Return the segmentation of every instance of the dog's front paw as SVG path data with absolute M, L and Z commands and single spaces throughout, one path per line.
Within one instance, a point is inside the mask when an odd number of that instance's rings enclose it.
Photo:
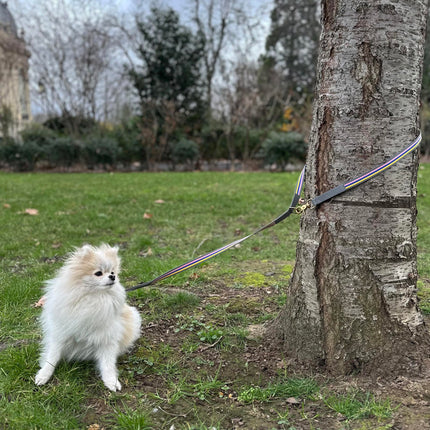
M 103 381 L 106 387 L 110 390 L 114 392 L 116 391 L 120 391 L 122 387 L 119 381 L 116 377 L 111 377 L 113 378 L 104 378 Z
M 41 368 L 38 372 L 35 377 L 35 381 L 36 385 L 40 386 L 46 384 L 49 380 L 52 375 L 53 371 L 52 373 L 51 369 Z

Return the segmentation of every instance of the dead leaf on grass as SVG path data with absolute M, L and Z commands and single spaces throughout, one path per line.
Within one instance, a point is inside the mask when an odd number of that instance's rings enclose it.
M 144 219 L 151 219 L 153 216 L 153 214 L 147 213 L 145 212 L 143 216 Z
M 242 418 L 233 418 L 232 417 L 231 422 L 235 427 L 233 428 L 237 428 L 237 426 L 241 426 L 240 427 L 244 426 L 245 422 Z
M 166 202 L 164 200 L 160 199 L 159 199 L 154 202 L 157 204 L 163 204 Z
M 57 242 L 55 243 L 54 243 L 50 246 L 54 249 L 57 249 L 61 247 L 62 245 L 62 243 Z
M 11 205 L 7 203 L 4 203 L 3 206 L 5 209 L 10 209 L 11 207 Z
M 43 296 L 37 301 L 39 302 L 34 303 L 32 306 L 36 308 L 43 307 L 45 303 L 46 299 L 46 298 L 47 297 Z
M 146 257 L 154 255 L 153 254 L 153 252 L 151 248 L 149 248 L 145 251 L 141 251 L 139 252 L 139 256 L 146 258 Z
M 104 430 L 104 427 L 100 427 L 100 425 L 98 424 L 92 424 L 87 427 L 87 430 Z
M 39 215 L 39 211 L 36 209 L 32 208 L 29 208 L 25 209 L 24 213 L 29 215 L 36 216 L 34 215 Z

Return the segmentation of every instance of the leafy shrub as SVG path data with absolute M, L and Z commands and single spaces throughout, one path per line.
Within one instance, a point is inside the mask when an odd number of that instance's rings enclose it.
M 144 151 L 143 149 L 141 133 L 137 124 L 137 120 L 134 118 L 128 121 L 125 121 L 119 125 L 114 126 L 112 130 L 106 136 L 116 141 L 119 147 L 118 160 L 125 163 L 129 163 L 135 161 L 141 161 L 144 157 Z
M 49 118 L 45 121 L 43 125 L 47 128 L 52 130 L 56 132 L 65 133 L 65 134 L 72 133 L 76 135 L 84 135 L 92 131 L 97 127 L 97 122 L 93 119 L 78 115 L 79 116 L 67 115 L 58 116 Z
M 119 154 L 119 149 L 117 141 L 111 138 L 104 137 L 91 136 L 84 141 L 83 140 L 82 155 L 82 160 L 90 168 L 100 165 L 106 166 L 110 165 L 111 166 L 115 164 Z
M 27 142 L 19 143 L 10 139 L 4 145 L 0 146 L 0 160 L 5 164 L 13 169 L 20 171 L 30 171 L 34 169 L 36 163 L 43 155 L 44 151 L 40 146 L 33 142 Z
M 52 140 L 56 138 L 57 134 L 53 131 L 47 128 L 42 125 L 37 123 L 33 123 L 24 129 L 21 133 L 21 137 L 23 142 L 32 142 L 40 146 L 46 146 L 50 144 Z
M 217 158 L 228 158 L 228 150 L 227 148 L 224 130 L 221 124 L 217 123 L 213 123 L 213 124 L 202 127 L 200 134 L 201 143 L 200 147 L 202 159 L 209 160 Z
M 233 139 L 235 143 L 235 152 L 237 157 L 243 160 L 254 157 L 259 148 L 261 143 L 263 139 L 262 137 L 265 131 L 260 129 L 254 129 L 240 126 L 235 128 L 234 132 Z
M 296 132 L 271 132 L 265 141 L 263 142 L 262 147 L 261 154 L 269 164 L 275 163 L 283 169 L 288 162 L 295 159 L 301 160 L 305 158 L 307 148 L 302 135 Z
M 192 162 L 198 158 L 199 154 L 199 148 L 196 142 L 183 138 L 180 141 L 173 145 L 171 152 L 171 158 L 174 163 L 188 163 Z
M 78 162 L 80 157 L 80 144 L 70 137 L 60 137 L 50 141 L 46 148 L 46 152 L 45 159 L 52 165 L 58 166 L 69 167 Z

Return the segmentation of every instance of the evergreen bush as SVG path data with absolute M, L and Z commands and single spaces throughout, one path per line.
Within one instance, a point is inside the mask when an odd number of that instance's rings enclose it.
M 46 148 L 44 160 L 48 161 L 51 166 L 65 167 L 69 167 L 79 162 L 80 159 L 81 147 L 78 141 L 69 136 L 64 137 L 59 137 L 55 139 L 50 140 Z
M 107 137 L 90 136 L 82 142 L 82 146 L 81 159 L 87 167 L 92 168 L 99 166 L 107 167 L 108 166 L 114 166 L 117 160 L 119 153 L 119 147 L 117 141 L 111 138 Z
M 264 140 L 260 154 L 270 164 L 276 163 L 283 170 L 288 162 L 295 160 L 304 160 L 307 147 L 303 137 L 300 133 L 294 132 L 271 132 L 268 137 Z
M 198 145 L 196 142 L 183 138 L 176 143 L 175 143 L 171 149 L 171 159 L 174 164 L 187 164 L 191 163 L 196 160 L 199 156 L 199 150 Z
M 0 146 L 0 161 L 3 166 L 12 168 L 13 170 L 22 171 L 33 171 L 37 161 L 43 157 L 44 150 L 36 143 L 31 141 L 20 143 L 12 139 L 8 139 L 5 144 Z
M 56 138 L 59 135 L 52 130 L 42 125 L 37 123 L 33 123 L 24 129 L 21 133 L 21 138 L 23 142 L 32 142 L 40 146 L 46 146 L 50 144 L 52 140 Z

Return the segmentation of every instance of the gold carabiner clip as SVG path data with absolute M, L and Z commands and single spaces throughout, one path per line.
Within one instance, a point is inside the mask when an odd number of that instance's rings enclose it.
M 311 203 L 310 201 L 306 201 L 302 199 L 300 199 L 298 204 L 295 209 L 295 213 L 300 215 L 304 213 L 307 209 L 311 207 Z

